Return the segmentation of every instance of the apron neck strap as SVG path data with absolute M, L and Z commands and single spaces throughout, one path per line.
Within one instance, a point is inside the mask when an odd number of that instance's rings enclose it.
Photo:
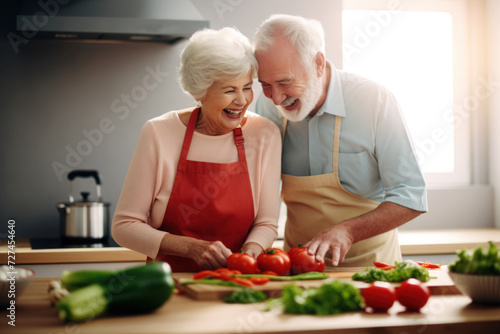
M 333 172 L 338 174 L 338 167 L 340 136 L 340 132 L 342 117 L 337 115 L 336 117 L 335 115 L 335 122 L 334 139 L 333 160 Z
M 246 162 L 246 158 L 244 150 L 244 140 L 242 132 L 241 126 L 239 126 L 234 129 L 233 128 L 233 133 L 238 153 L 240 163 L 241 162 Z
M 183 164 L 183 166 L 187 158 L 187 156 L 192 139 L 194 131 L 198 117 L 200 108 L 195 108 L 192 112 L 191 116 L 190 116 L 186 131 L 184 138 L 183 144 L 179 161 L 179 164 Z
M 194 131 L 199 114 L 200 108 L 195 108 L 192 113 L 189 119 L 186 132 L 184 138 L 183 144 L 179 161 L 179 163 L 181 166 L 185 165 L 185 161 L 187 160 L 187 156 L 191 143 Z M 245 161 L 246 163 L 246 158 L 244 150 L 244 141 L 241 126 L 237 126 L 233 131 L 235 142 L 238 152 L 239 160 L 240 162 Z

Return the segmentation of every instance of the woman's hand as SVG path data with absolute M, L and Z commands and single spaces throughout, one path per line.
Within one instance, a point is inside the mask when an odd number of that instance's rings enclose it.
M 245 253 L 251 256 L 256 259 L 263 251 L 263 249 L 258 243 L 252 242 L 247 242 L 249 243 L 245 243 L 242 248 L 243 253 Z
M 215 242 L 200 240 L 195 240 L 193 243 L 193 247 L 190 247 L 188 256 L 204 269 L 218 269 L 216 268 L 226 267 L 227 262 L 227 258 L 232 254 L 231 250 L 225 246 L 222 242 L 218 241 L 213 241 Z

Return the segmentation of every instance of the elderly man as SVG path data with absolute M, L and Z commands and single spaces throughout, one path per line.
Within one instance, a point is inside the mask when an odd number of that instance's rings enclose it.
M 273 15 L 261 25 L 254 38 L 255 54 L 259 64 L 258 75 L 263 91 L 256 104 L 256 112 L 272 120 L 280 127 L 283 139 L 282 164 L 282 199 L 287 207 L 287 218 L 285 230 L 285 250 L 300 243 L 309 247 L 309 252 L 319 260 L 327 258 L 327 264 L 349 266 L 368 266 L 374 261 L 393 263 L 402 259 L 396 228 L 427 211 L 426 188 L 399 105 L 392 94 L 383 86 L 356 75 L 338 70 L 325 57 L 324 31 L 319 22 L 289 15 Z

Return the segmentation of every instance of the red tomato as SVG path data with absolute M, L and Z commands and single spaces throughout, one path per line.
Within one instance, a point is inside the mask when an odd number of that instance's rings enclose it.
M 290 270 L 291 266 L 290 258 L 287 253 L 281 250 L 273 248 L 268 248 L 262 253 L 257 257 L 257 261 L 258 267 L 261 272 L 272 271 L 281 276 L 288 274 Z
M 293 256 L 295 252 L 296 252 L 303 248 L 299 242 L 299 246 L 293 247 L 288 251 L 288 254 L 291 259 L 292 259 Z
M 251 256 L 247 254 L 241 253 L 233 253 L 228 257 L 227 264 L 228 269 L 233 270 L 237 270 L 244 274 L 255 274 L 257 267 L 257 261 Z
M 317 261 L 314 255 L 310 255 L 308 252 L 308 247 L 292 247 L 288 253 L 290 257 L 291 263 L 292 272 L 295 274 L 310 272 L 314 271 L 319 272 L 323 272 L 325 267 L 325 261 Z
M 390 283 L 381 281 L 374 281 L 369 287 L 362 290 L 362 295 L 366 305 L 366 307 L 372 308 L 375 312 L 385 312 L 390 309 L 393 305 L 396 299 L 396 293 L 394 287 Z
M 430 296 L 430 292 L 429 288 L 420 281 L 414 278 L 410 278 L 402 283 L 396 290 L 397 300 L 404 306 L 409 310 L 415 311 L 419 311 L 427 302 Z

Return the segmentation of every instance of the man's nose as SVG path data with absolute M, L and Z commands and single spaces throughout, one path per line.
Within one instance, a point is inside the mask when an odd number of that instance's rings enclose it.
M 286 94 L 283 93 L 282 89 L 278 86 L 272 88 L 272 94 L 271 99 L 272 99 L 274 104 L 276 105 L 280 105 L 286 98 Z

